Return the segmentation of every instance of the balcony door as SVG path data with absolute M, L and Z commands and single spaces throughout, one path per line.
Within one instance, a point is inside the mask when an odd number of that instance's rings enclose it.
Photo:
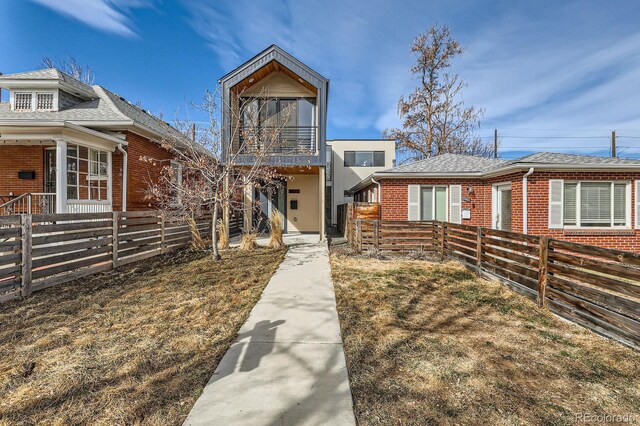
M 245 135 L 256 135 L 256 128 L 261 136 L 256 139 L 256 143 L 273 145 L 273 151 L 277 152 L 292 153 L 315 152 L 315 98 L 285 98 L 253 99 L 243 98 L 242 103 L 242 121 L 241 126 Z M 277 129 L 278 134 L 270 133 Z M 270 140 L 276 136 L 277 141 Z

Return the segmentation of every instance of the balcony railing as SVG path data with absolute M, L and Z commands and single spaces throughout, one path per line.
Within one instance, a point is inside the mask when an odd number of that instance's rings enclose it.
M 248 155 L 255 154 L 259 152 L 271 155 L 316 155 L 316 140 L 317 126 L 289 126 L 287 127 L 262 127 L 256 128 L 246 127 L 242 129 L 239 139 L 239 152 Z
M 27 193 L 16 197 L 4 203 L 0 204 L 0 216 L 6 215 L 23 214 L 48 214 L 55 213 L 56 207 L 56 194 L 52 193 Z M 0 199 L 5 199 L 9 196 L 0 196 Z

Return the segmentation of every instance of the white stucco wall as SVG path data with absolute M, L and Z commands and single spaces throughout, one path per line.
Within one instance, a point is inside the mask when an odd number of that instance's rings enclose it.
M 332 202 L 332 211 L 331 218 L 332 224 L 337 224 L 337 206 L 344 203 L 352 201 L 352 197 L 344 197 L 344 191 L 349 189 L 373 173 L 392 168 L 395 160 L 395 142 L 392 140 L 331 140 L 326 142 L 332 151 L 332 173 L 331 180 Z M 344 167 L 344 151 L 385 151 L 385 163 L 384 167 Z

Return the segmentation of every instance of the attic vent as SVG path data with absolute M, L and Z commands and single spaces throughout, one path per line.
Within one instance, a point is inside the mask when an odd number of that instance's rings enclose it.
M 53 108 L 54 98 L 53 93 L 38 93 L 37 96 L 37 109 L 40 110 L 52 110 Z
M 32 93 L 16 93 L 15 98 L 14 109 L 20 111 L 32 111 Z

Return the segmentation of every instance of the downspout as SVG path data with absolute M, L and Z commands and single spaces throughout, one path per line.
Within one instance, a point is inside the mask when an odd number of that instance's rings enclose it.
M 531 167 L 527 173 L 523 177 L 523 234 L 528 234 L 528 177 L 533 174 L 535 168 Z
M 371 181 L 376 184 L 377 184 L 378 188 L 377 201 L 379 204 L 381 201 L 381 185 L 379 182 L 375 181 L 374 177 L 371 177 Z
M 123 155 L 123 167 L 122 190 L 122 211 L 126 213 L 127 195 L 127 175 L 128 159 L 127 152 L 123 149 L 122 144 L 117 144 L 117 148 Z

